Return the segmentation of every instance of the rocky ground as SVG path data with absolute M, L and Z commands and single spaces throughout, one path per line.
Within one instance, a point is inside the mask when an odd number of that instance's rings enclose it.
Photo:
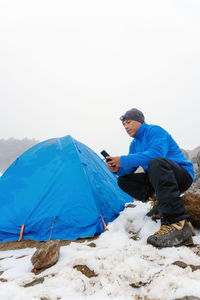
M 136 206 L 132 205 L 124 210 L 116 220 L 108 225 L 109 230 L 99 236 L 92 239 L 83 239 L 76 241 L 60 241 L 60 256 L 58 262 L 49 268 L 34 271 L 31 260 L 37 248 L 44 246 L 45 242 L 25 241 L 4 243 L 0 244 L 0 300 L 21 300 L 25 299 L 34 300 L 56 300 L 60 299 L 87 300 L 113 299 L 118 300 L 133 299 L 144 300 L 200 299 L 200 233 L 197 229 L 193 247 L 185 247 L 158 249 L 146 244 L 146 238 L 160 227 L 159 221 L 155 222 L 145 215 L 150 207 L 150 203 L 135 202 Z

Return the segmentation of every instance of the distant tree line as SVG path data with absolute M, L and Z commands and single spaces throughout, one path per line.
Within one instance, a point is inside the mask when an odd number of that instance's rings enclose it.
M 17 159 L 20 155 L 31 147 L 38 143 L 39 141 L 32 139 L 25 138 L 21 140 L 13 138 L 8 138 L 10 139 L 0 139 L 0 172 L 2 173 Z

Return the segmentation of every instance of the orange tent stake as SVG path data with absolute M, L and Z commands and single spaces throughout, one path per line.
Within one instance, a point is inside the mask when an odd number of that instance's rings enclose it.
M 104 226 L 104 228 L 107 232 L 108 230 L 108 229 L 102 216 L 103 215 L 100 215 Z
M 19 240 L 20 242 L 22 239 L 24 228 L 24 223 L 21 227 L 20 235 Z

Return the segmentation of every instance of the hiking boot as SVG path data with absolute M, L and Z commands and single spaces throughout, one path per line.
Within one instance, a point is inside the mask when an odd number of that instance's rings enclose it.
M 189 246 L 193 245 L 192 235 L 192 231 L 191 227 L 188 223 L 187 220 L 182 220 L 178 222 L 173 224 L 166 225 L 162 225 L 160 229 L 155 233 L 147 238 L 147 243 L 154 245 L 153 246 L 161 248 L 166 247 L 180 246 L 183 245 Z

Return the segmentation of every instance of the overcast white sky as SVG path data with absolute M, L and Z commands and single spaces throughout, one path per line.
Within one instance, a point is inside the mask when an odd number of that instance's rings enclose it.
M 159 124 L 169 131 L 182 148 L 192 149 L 200 145 L 200 4 L 200 0 L 138 0 L 100 0 L 71 0 L 38 0 L 0 0 L 0 138 L 14 137 L 19 138 L 29 137 L 42 140 L 69 134 L 86 144 L 97 152 L 105 148 L 111 155 L 126 154 L 131 140 L 122 127 L 119 117 L 127 110 L 133 107 L 141 109 L 145 113 L 147 123 Z

